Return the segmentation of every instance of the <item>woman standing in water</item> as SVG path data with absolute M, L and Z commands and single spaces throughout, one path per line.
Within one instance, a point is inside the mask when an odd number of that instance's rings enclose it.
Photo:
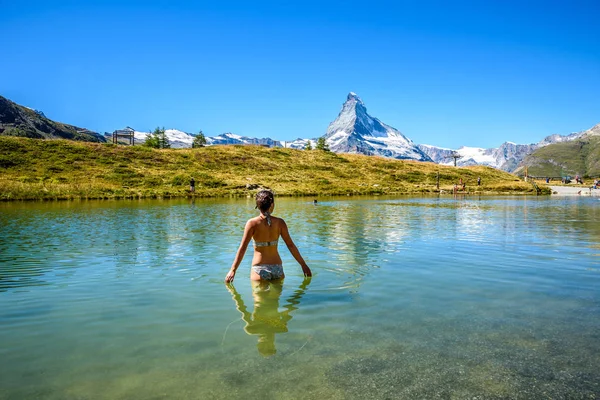
M 284 278 L 282 263 L 277 247 L 279 237 L 282 237 L 292 255 L 300 265 L 306 278 L 312 276 L 311 270 L 307 265 L 291 238 L 285 220 L 271 215 L 274 208 L 274 194 L 268 190 L 260 190 L 256 196 L 256 206 L 260 211 L 260 215 L 247 221 L 242 239 L 231 268 L 224 281 L 228 283 L 233 282 L 237 270 L 247 249 L 250 240 L 254 239 L 254 253 L 251 271 L 251 280 L 271 280 Z

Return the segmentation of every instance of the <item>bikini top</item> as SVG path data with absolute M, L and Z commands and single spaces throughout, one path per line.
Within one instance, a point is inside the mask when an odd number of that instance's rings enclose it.
M 254 247 L 261 247 L 276 246 L 278 243 L 278 238 L 277 240 L 268 242 L 260 242 L 254 241 Z M 268 225 L 271 226 L 272 221 L 271 220 L 271 214 L 267 211 L 263 212 L 261 212 L 265 217 Z
M 268 242 L 260 242 L 254 241 L 254 247 L 259 247 L 276 246 L 278 243 L 278 238 L 277 240 Z

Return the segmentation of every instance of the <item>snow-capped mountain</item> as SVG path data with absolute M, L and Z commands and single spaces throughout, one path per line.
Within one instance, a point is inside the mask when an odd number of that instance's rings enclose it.
M 231 133 L 224 133 L 217 136 L 210 137 L 206 137 L 207 145 L 213 145 L 236 144 L 245 144 L 262 145 L 270 147 L 282 147 L 281 142 L 268 138 L 263 138 L 259 139 L 255 138 L 252 138 Z
M 437 163 L 445 165 L 454 165 L 454 155 L 460 156 L 456 161 L 456 166 L 485 165 L 504 170 L 509 172 L 515 169 L 519 162 L 528 154 L 537 148 L 535 144 L 527 145 L 521 145 L 510 142 L 505 142 L 500 147 L 487 149 L 481 148 L 463 146 L 456 150 L 427 145 L 419 145 L 417 146 Z
M 187 148 L 191 147 L 195 136 L 179 130 L 173 129 L 166 129 L 165 134 L 172 148 Z M 152 133 L 134 130 L 134 139 L 136 144 L 141 144 L 145 142 L 147 137 Z M 112 133 L 105 133 L 105 136 L 110 140 Z M 129 130 L 133 128 L 127 127 L 123 130 Z
M 272 147 L 283 147 L 286 143 L 286 147 L 290 147 L 288 143 L 282 142 L 268 138 L 262 138 L 260 139 L 237 135 L 232 133 L 225 133 L 220 135 L 211 137 L 206 137 L 206 145 L 248 144 L 261 145 Z M 172 148 L 191 148 L 196 135 L 191 134 L 175 129 L 166 129 L 165 134 Z M 135 144 L 143 144 L 151 132 L 138 131 L 127 126 L 123 131 L 130 130 L 134 131 Z M 111 140 L 112 134 L 107 132 L 104 137 Z
M 329 126 L 325 135 L 326 141 L 331 151 L 342 153 L 357 153 L 371 155 L 377 155 L 400 159 L 411 159 L 421 161 L 432 161 L 430 157 L 417 147 L 412 141 L 396 129 L 369 115 L 363 102 L 356 93 L 350 92 L 338 116 Z
M 305 149 L 309 141 L 313 150 L 316 146 L 316 139 L 303 139 L 299 138 L 295 140 L 290 142 L 283 142 L 284 147 L 296 149 L 301 149 L 299 150 Z
M 441 164 L 448 165 L 453 165 L 454 162 L 453 155 L 457 153 L 460 157 L 457 161 L 457 166 L 482 165 L 489 166 L 510 172 L 514 171 L 523 159 L 537 149 L 551 144 L 574 140 L 585 136 L 600 135 L 600 124 L 599 124 L 588 130 L 567 135 L 560 135 L 556 134 L 547 136 L 538 143 L 530 144 L 517 144 L 510 142 L 506 142 L 497 148 L 491 148 L 487 149 L 471 147 L 461 147 L 456 150 L 427 145 L 419 145 L 417 146 L 434 161 Z

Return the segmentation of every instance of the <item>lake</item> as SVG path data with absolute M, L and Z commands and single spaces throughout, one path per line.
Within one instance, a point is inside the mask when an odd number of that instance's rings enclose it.
M 249 278 L 252 249 L 247 252 L 232 287 L 223 282 L 239 244 L 246 219 L 256 215 L 253 199 L 15 203 L 0 203 L 0 399 L 387 399 L 498 399 L 600 399 L 600 202 L 597 198 L 501 197 L 370 197 L 318 199 L 277 198 L 274 215 L 285 218 L 295 243 L 313 271 L 313 279 L 304 280 L 301 270 L 280 240 L 280 248 L 287 277 L 283 284 L 252 285 Z

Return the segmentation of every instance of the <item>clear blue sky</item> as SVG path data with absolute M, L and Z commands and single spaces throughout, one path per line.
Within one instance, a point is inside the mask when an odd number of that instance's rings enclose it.
M 44 111 L 49 118 L 103 132 L 129 125 L 141 131 L 160 126 L 194 132 L 202 129 L 208 137 L 225 132 L 283 140 L 321 136 L 338 113 L 349 91 L 358 92 L 372 115 L 400 130 L 415 142 L 455 148 L 460 146 L 495 147 L 506 141 L 533 143 L 552 133 L 564 134 L 589 128 L 600 121 L 600 1 L 526 1 L 499 0 L 463 1 L 305 1 L 229 2 L 77 1 L 69 2 L 0 0 L 0 94 L 18 103 Z

